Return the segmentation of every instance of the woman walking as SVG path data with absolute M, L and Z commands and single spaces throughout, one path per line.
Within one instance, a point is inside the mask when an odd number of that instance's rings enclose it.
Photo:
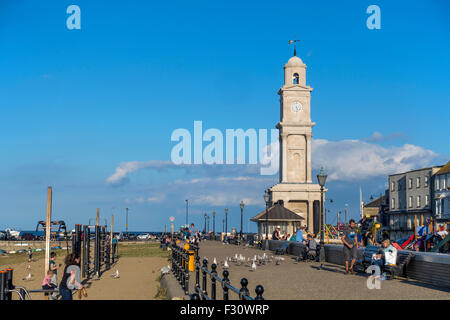
M 72 290 L 76 289 L 80 290 L 83 289 L 83 285 L 81 283 L 81 271 L 79 265 L 80 259 L 78 254 L 73 253 L 68 255 L 65 259 L 65 267 L 63 273 L 62 279 L 59 287 L 59 291 L 61 296 L 61 300 L 72 300 Z

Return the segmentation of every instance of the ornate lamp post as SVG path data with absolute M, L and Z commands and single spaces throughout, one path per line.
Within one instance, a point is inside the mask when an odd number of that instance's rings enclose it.
M 265 190 L 264 199 L 266 206 L 266 231 L 265 246 L 265 250 L 268 250 L 269 246 L 268 237 L 268 213 L 269 199 L 269 195 L 268 190 Z
M 322 263 L 325 259 L 324 242 L 324 186 L 327 178 L 327 174 L 324 172 L 323 167 L 322 167 L 318 175 L 317 176 L 318 182 L 321 188 L 321 229 L 320 244 L 321 248 L 320 253 L 320 260 Z
M 224 233 L 225 225 L 225 220 L 223 217 L 222 222 L 222 233 Z
M 213 230 L 214 240 L 215 238 L 215 213 L 216 215 L 215 211 L 212 212 L 213 220 Z
M 225 238 L 227 238 L 227 222 L 228 208 L 225 208 Z
M 242 199 L 240 204 L 241 214 L 241 223 L 240 236 L 240 240 L 242 240 L 243 223 L 243 210 L 245 205 Z

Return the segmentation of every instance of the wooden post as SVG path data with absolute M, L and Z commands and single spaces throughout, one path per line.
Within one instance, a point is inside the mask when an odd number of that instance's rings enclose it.
M 96 222 L 96 226 L 100 225 L 99 224 L 99 208 L 97 208 Z
M 173 239 L 174 229 L 174 225 L 172 222 L 171 227 L 171 233 Z
M 423 227 L 424 226 L 423 215 L 422 213 L 421 218 L 421 227 Z
M 51 221 L 52 201 L 52 188 L 48 186 L 47 199 L 47 206 L 46 227 L 46 237 L 45 258 L 45 262 L 44 260 L 45 266 L 44 268 L 46 276 L 49 268 L 50 254 L 50 247 L 51 227 Z

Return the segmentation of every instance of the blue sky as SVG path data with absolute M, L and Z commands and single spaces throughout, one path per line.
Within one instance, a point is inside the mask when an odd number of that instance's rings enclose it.
M 175 216 L 177 224 L 184 223 L 185 199 L 192 199 L 190 210 L 193 223 L 203 224 L 202 213 L 216 211 L 220 222 L 225 206 L 230 208 L 230 225 L 237 226 L 239 219 L 239 200 L 248 199 L 245 216 L 250 217 L 263 209 L 263 190 L 277 182 L 277 176 L 261 177 L 245 166 L 174 169 L 168 164 L 172 147 L 171 134 L 177 128 L 193 129 L 193 120 L 202 120 L 205 128 L 274 128 L 279 118 L 278 88 L 282 85 L 283 66 L 293 53 L 287 42 L 295 35 L 301 40 L 297 53 L 308 66 L 307 81 L 312 88 L 312 120 L 316 122 L 313 132 L 317 147 L 313 152 L 315 171 L 322 164 L 330 174 L 328 197 L 334 199 L 331 216 L 349 202 L 351 216 L 358 216 L 359 186 L 366 198 L 384 191 L 388 174 L 417 167 L 445 163 L 449 158 L 448 130 L 450 115 L 450 25 L 447 14 L 450 8 L 448 1 L 299 1 L 173 1 L 169 3 L 150 1 L 0 1 L 0 146 L 3 155 L 0 164 L 0 229 L 10 226 L 25 229 L 33 228 L 45 216 L 47 186 L 53 186 L 54 217 L 70 223 L 87 223 L 99 207 L 103 217 L 115 214 L 119 229 L 124 229 L 126 207 L 130 207 L 130 230 L 158 230 L 169 224 L 168 216 Z M 381 30 L 368 30 L 366 9 L 371 3 L 381 7 Z M 81 30 L 66 29 L 67 7 L 72 4 L 81 7 Z M 121 164 L 135 161 L 142 164 L 118 183 L 106 183 Z M 148 161 L 161 161 L 160 167 Z

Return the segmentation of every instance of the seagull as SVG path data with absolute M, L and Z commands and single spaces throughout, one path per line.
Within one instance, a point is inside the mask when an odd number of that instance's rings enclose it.
M 120 272 L 116 269 L 115 273 L 110 276 L 113 278 L 120 278 L 119 273 Z
M 21 280 L 31 281 L 32 279 L 32 274 L 31 273 L 27 273 L 29 274 L 24 278 Z
M 216 257 L 214 257 L 213 263 L 217 265 Z
M 225 269 L 229 268 L 229 266 L 227 260 L 225 260 L 223 267 Z
M 27 268 L 27 270 L 31 270 L 31 265 L 28 265 Z
M 255 271 L 256 269 L 256 265 L 254 260 L 251 266 L 252 270 Z
M 162 268 L 161 268 L 160 272 L 161 270 L 162 275 L 167 274 L 169 273 L 171 269 L 170 266 L 171 265 L 168 265 L 166 266 Z

